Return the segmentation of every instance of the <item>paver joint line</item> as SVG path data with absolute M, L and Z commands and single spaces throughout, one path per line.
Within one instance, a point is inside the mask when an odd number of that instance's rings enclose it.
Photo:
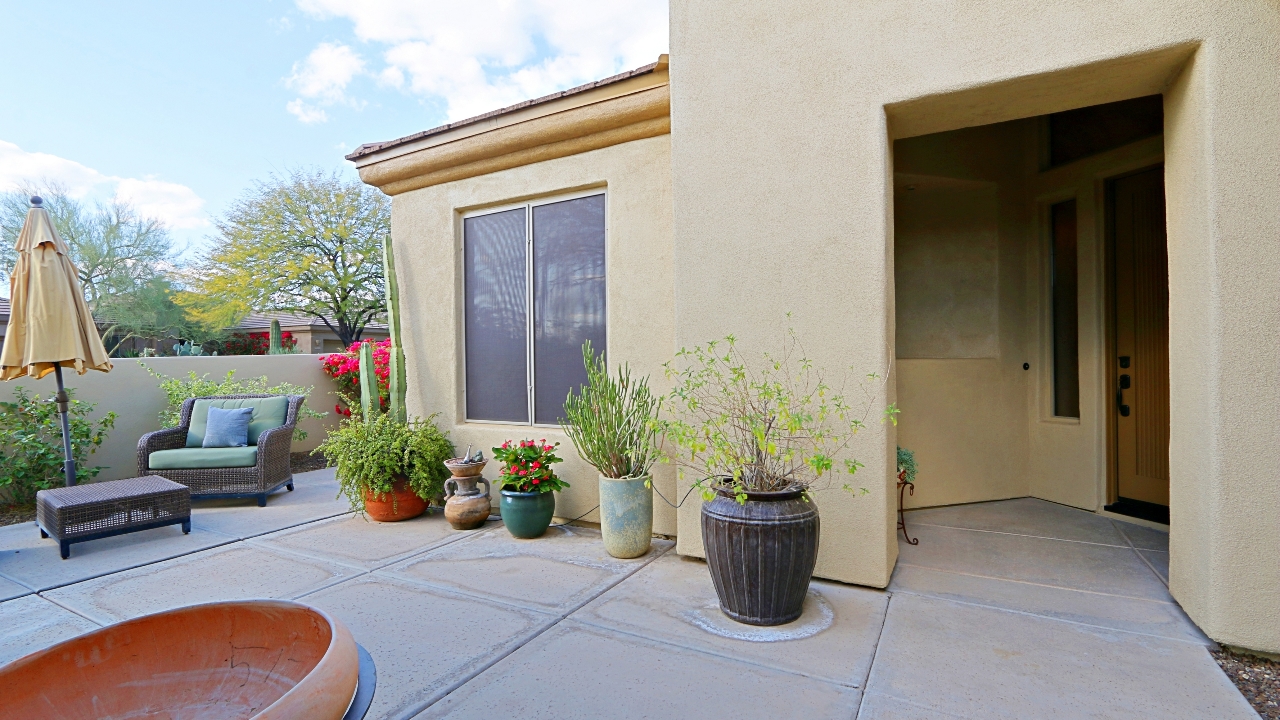
M 870 683 L 870 677 L 874 669 L 884 629 L 895 592 L 885 591 L 888 597 L 874 643 L 871 660 L 868 665 L 866 674 L 863 678 L 858 707 L 854 716 L 855 720 L 861 715 L 863 704 L 865 703 Z
M 1131 550 L 1137 555 L 1139 559 L 1157 578 L 1161 582 L 1168 588 L 1168 582 L 1155 568 L 1142 552 L 1135 546 L 1133 542 L 1115 520 L 1110 520 L 1120 534 L 1125 540 Z
M 896 593 L 972 607 L 976 607 L 1019 615 L 1026 617 L 1084 627 L 1111 633 L 1121 633 L 1138 636 L 1183 643 L 1200 647 L 1206 647 L 1206 643 L 1196 640 L 1157 635 L 1130 630 L 1098 625 L 1028 612 L 975 602 L 964 601 L 938 595 L 932 595 L 909 590 L 897 590 Z
M 1120 548 L 1132 547 L 1132 544 L 1124 545 L 1070 539 L 1005 531 L 962 527 L 917 521 L 912 526 L 936 527 L 955 530 L 1030 538 L 1051 541 Z M 1128 540 L 1121 531 L 1121 536 Z
M 1055 585 L 989 575 L 985 575 L 903 562 L 899 561 L 898 565 L 904 567 L 915 568 L 933 572 L 993 580 L 1045 588 L 1055 590 L 1118 598 L 1164 605 L 1177 606 L 1176 602 L 1130 595 L 1122 595 L 1078 588 L 1061 585 Z

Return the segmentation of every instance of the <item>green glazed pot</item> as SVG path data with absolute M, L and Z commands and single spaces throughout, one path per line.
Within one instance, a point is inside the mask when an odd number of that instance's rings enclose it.
M 553 492 L 520 492 L 501 490 L 500 512 L 504 525 L 515 538 L 530 539 L 542 536 L 550 525 L 555 509 L 555 500 Z
M 647 477 L 616 479 L 599 476 L 599 489 L 601 529 L 605 549 L 613 557 L 625 559 L 643 556 L 650 550 L 652 534 L 653 500 L 651 488 L 646 487 Z

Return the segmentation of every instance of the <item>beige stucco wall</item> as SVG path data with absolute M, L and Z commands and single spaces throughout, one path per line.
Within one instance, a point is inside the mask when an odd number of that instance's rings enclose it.
M 462 212 L 492 206 L 593 188 L 607 191 L 607 355 L 610 365 L 627 362 L 635 373 L 648 376 L 659 392 L 667 387 L 660 366 L 674 355 L 674 327 L 669 136 L 663 135 L 402 193 L 393 197 L 392 233 L 400 285 L 408 379 L 408 408 L 415 415 L 436 414 L 456 445 L 489 449 L 509 439 L 535 438 L 561 442 L 564 461 L 556 470 L 572 487 L 558 494 L 556 514 L 563 518 L 579 517 L 598 504 L 597 473 L 579 458 L 564 433 L 557 428 L 465 422 L 462 367 Z M 674 512 L 655 497 L 654 532 L 673 535 L 676 530 Z M 670 466 L 659 466 L 655 473 L 656 488 L 670 498 L 674 491 L 674 472 Z M 484 473 L 491 480 L 498 475 L 495 462 Z M 583 520 L 598 521 L 598 512 L 590 512 Z
M 894 338 L 890 139 L 1010 120 L 1157 92 L 1166 93 L 1165 147 L 1171 294 L 1171 591 L 1196 622 L 1218 641 L 1280 652 L 1280 488 L 1275 409 L 1280 403 L 1280 163 L 1280 7 L 1260 0 L 1137 0 L 1123 4 L 986 0 L 955 4 L 819 0 L 753 5 L 720 0 L 672 0 L 672 151 L 677 307 L 699 310 L 678 313 L 677 342 L 703 338 L 753 318 L 797 308 L 804 334 L 821 337 L 822 359 L 872 366 Z M 872 585 L 886 582 L 897 550 L 888 523 L 889 459 L 896 432 L 880 434 L 883 462 L 868 462 L 867 472 L 885 478 L 872 496 L 838 509 L 824 507 L 824 528 L 849 527 L 850 539 L 836 538 L 842 577 Z
M 324 418 L 304 420 L 300 427 L 309 433 L 307 439 L 293 443 L 294 452 L 313 449 L 325 437 L 325 428 L 336 424 L 334 382 L 322 372 L 318 356 L 298 354 L 274 356 L 238 356 L 113 359 L 114 369 L 109 373 L 88 372 L 84 377 L 69 373 L 64 376 L 67 387 L 75 389 L 75 399 L 97 404 L 89 418 L 96 419 L 109 411 L 117 413 L 115 426 L 101 448 L 88 459 L 91 465 L 106 466 L 97 479 L 106 480 L 134 477 L 137 473 L 137 444 L 141 435 L 160 428 L 157 415 L 166 407 L 166 399 L 159 387 L 159 381 L 147 372 L 148 367 L 165 376 L 184 377 L 191 371 L 219 380 L 231 369 L 240 380 L 266 376 L 271 384 L 286 382 L 315 388 L 307 405 L 318 412 L 328 412 Z M 26 378 L 0 383 L 0 401 L 10 401 L 19 385 L 32 394 L 51 395 L 55 390 L 53 376 L 39 380 Z

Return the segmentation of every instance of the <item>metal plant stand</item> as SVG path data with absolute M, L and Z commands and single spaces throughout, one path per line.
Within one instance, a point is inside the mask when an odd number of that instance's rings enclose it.
M 898 511 L 898 521 L 897 528 L 902 531 L 903 536 L 907 543 L 914 546 L 919 544 L 919 538 L 911 538 L 906 529 L 903 507 L 904 497 L 904 491 L 914 496 L 914 483 L 910 482 L 905 479 L 906 472 L 902 471 L 898 475 L 897 487 L 899 492 Z

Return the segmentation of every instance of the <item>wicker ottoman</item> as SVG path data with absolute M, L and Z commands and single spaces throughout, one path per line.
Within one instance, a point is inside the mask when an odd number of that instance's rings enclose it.
M 190 490 L 186 486 L 158 476 L 109 481 L 41 491 L 37 493 L 37 521 L 42 537 L 53 537 L 59 541 L 62 559 L 68 559 L 71 544 L 180 523 L 184 534 L 190 533 Z

